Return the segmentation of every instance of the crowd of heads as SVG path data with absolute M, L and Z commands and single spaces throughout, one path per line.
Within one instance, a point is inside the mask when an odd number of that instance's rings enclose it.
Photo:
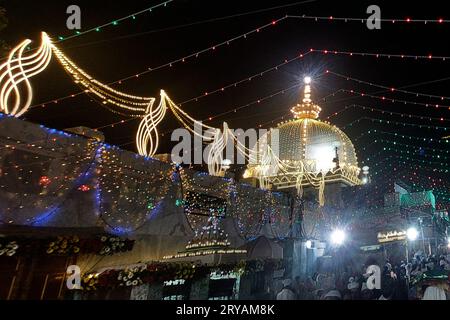
M 421 282 L 416 280 L 420 278 L 426 272 L 433 271 L 450 271 L 450 263 L 448 257 L 443 255 L 430 255 L 426 256 L 420 253 L 416 253 L 409 262 L 401 261 L 396 264 L 386 260 L 384 264 L 380 269 L 381 273 L 380 278 L 380 288 L 368 288 L 368 279 L 374 274 L 367 271 L 370 264 L 377 264 L 373 261 L 369 261 L 363 266 L 359 270 L 355 270 L 349 267 L 345 268 L 339 273 L 327 274 L 316 273 L 311 277 L 304 279 L 297 277 L 292 281 L 283 282 L 285 293 L 289 291 L 293 293 L 286 295 L 293 299 L 304 300 L 406 300 L 429 299 L 445 299 L 450 296 L 448 289 L 448 279 L 436 285 L 425 285 Z

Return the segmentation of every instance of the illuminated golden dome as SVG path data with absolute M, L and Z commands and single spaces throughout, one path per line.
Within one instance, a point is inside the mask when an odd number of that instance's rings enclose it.
M 284 188 L 297 187 L 300 193 L 303 186 L 312 186 L 320 189 L 323 194 L 324 183 L 340 181 L 348 185 L 356 185 L 361 183 L 359 176 L 360 171 L 354 146 L 346 134 L 335 126 L 327 122 L 323 122 L 317 119 L 321 110 L 319 106 L 313 103 L 311 99 L 309 82 L 305 81 L 304 97 L 302 103 L 295 106 L 291 109 L 294 119 L 280 124 L 261 138 L 257 148 L 259 162 L 250 164 L 243 177 L 258 177 L 263 187 L 272 185 L 278 188 Z
M 278 148 L 279 152 L 278 156 L 281 161 L 294 163 L 302 160 L 309 172 L 317 173 L 322 172 L 327 172 L 336 168 L 338 160 L 340 166 L 358 166 L 356 154 L 354 147 L 352 143 L 345 133 L 335 126 L 328 123 L 313 119 L 307 118 L 302 119 L 297 119 L 278 125 L 279 144 Z

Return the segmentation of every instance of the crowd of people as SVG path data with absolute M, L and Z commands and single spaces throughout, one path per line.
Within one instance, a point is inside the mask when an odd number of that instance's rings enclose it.
M 373 274 L 372 269 L 367 269 L 371 265 L 376 265 L 375 261 L 368 261 L 361 269 L 356 271 L 346 268 L 339 273 L 329 274 L 317 273 L 305 280 L 297 276 L 294 280 L 288 279 L 283 280 L 283 289 L 277 294 L 277 300 L 419 300 L 450 300 L 449 285 L 450 279 L 442 279 L 433 283 L 421 281 L 423 273 L 436 272 L 446 275 L 450 273 L 450 262 L 448 256 L 439 256 L 433 255 L 425 256 L 420 253 L 416 253 L 409 263 L 402 261 L 396 265 L 387 260 L 381 270 L 379 289 L 367 283 Z

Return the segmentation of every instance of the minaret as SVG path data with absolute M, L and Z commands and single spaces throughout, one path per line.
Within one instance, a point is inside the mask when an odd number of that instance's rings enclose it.
M 298 104 L 291 109 L 295 119 L 303 119 L 308 118 L 313 119 L 317 119 L 321 110 L 319 106 L 313 103 L 311 99 L 311 78 L 307 76 L 304 79 L 305 86 L 304 89 L 304 94 L 303 99 L 301 104 Z

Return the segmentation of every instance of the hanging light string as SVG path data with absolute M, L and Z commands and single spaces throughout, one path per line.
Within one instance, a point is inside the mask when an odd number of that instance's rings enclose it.
M 317 21 L 324 21 L 322 20 L 331 21 L 355 22 L 366 23 L 367 17 L 363 18 L 349 17 L 322 16 L 311 16 L 303 14 L 304 15 L 288 15 L 289 18 L 302 19 L 312 20 Z M 377 18 L 376 21 L 384 22 L 397 23 L 425 23 L 423 24 L 433 23 L 437 24 L 448 23 L 450 22 L 450 20 L 445 19 L 441 18 L 433 19 L 415 19 L 408 17 L 404 18 Z
M 277 23 L 286 19 L 287 18 L 284 17 L 274 20 L 259 27 L 224 41 L 217 43 L 216 44 L 201 50 L 171 61 L 156 67 L 149 67 L 144 71 L 128 77 L 126 77 L 118 81 L 125 81 L 139 76 L 150 72 L 173 66 L 174 64 L 186 62 L 186 60 L 199 57 L 199 55 L 207 52 L 214 51 L 219 48 L 229 45 L 233 42 L 242 39 L 246 39 L 248 36 L 259 32 L 277 24 Z
M 383 134 L 390 135 L 404 139 L 414 140 L 417 141 L 431 143 L 446 144 L 450 143 L 450 140 L 445 140 L 430 138 L 423 137 L 419 137 L 402 134 L 401 134 L 394 132 L 388 132 L 380 130 L 375 129 L 371 129 L 357 137 L 353 139 L 353 141 L 357 141 L 368 134 L 383 135 Z
M 109 83 L 106 85 L 119 84 L 125 81 L 138 78 L 143 75 L 153 71 L 169 67 L 173 67 L 173 65 L 181 62 L 185 62 L 186 60 L 194 57 L 198 58 L 199 54 L 215 50 L 221 46 L 228 45 L 232 42 L 239 39 L 245 38 L 249 35 L 260 31 L 270 26 L 272 26 L 287 18 L 283 17 L 269 23 L 240 35 L 199 51 L 195 52 L 191 54 L 152 68 L 150 67 L 143 71 Z M 236 85 L 243 83 L 249 79 L 252 79 L 257 76 L 275 70 L 284 65 L 304 57 L 308 53 L 327 53 L 355 55 L 362 55 L 382 57 L 400 57 L 398 58 L 412 57 L 416 59 L 423 58 L 429 59 L 440 58 L 444 60 L 450 57 L 437 57 L 429 56 L 399 55 L 376 53 L 357 53 L 338 51 L 334 51 L 310 49 L 310 50 L 300 54 L 292 59 L 286 60 L 282 63 L 259 73 L 236 82 Z M 54 99 L 32 106 L 33 107 L 44 106 L 50 103 L 54 103 L 81 95 L 84 92 L 78 92 Z M 222 87 L 224 89 L 235 86 L 235 82 L 226 87 Z M 204 95 L 212 94 L 212 92 L 208 93 L 206 91 Z M 222 88 L 213 91 L 223 91 Z
M 445 156 L 441 156 L 441 154 L 449 154 L 450 152 L 450 151 L 446 150 L 428 147 L 426 147 L 414 145 L 403 143 L 397 141 L 382 139 L 379 138 L 375 140 L 375 142 L 379 142 L 380 141 L 383 143 L 387 143 L 387 144 L 404 146 L 410 148 L 423 150 L 429 150 L 433 151 L 433 154 L 429 155 L 425 154 L 424 156 L 428 156 L 432 157 L 449 159 L 449 158 Z
M 423 147 L 400 143 L 396 141 L 389 140 L 383 139 L 377 139 L 361 148 L 360 151 L 366 151 L 372 146 L 380 143 L 392 145 L 396 146 L 397 145 L 407 147 L 414 149 L 413 151 L 384 146 L 382 150 L 385 151 L 389 151 L 393 150 L 397 153 L 402 154 L 415 155 L 426 158 L 441 159 L 449 160 L 449 157 L 440 154 L 446 154 L 450 153 L 446 150 Z M 416 154 L 421 149 L 427 150 L 431 150 L 436 154 Z
M 95 31 L 97 32 L 106 27 L 111 26 L 117 26 L 121 22 L 125 20 L 134 19 L 138 16 L 147 12 L 152 12 L 152 10 L 161 7 L 166 7 L 170 3 L 175 0 L 166 0 L 165 2 L 155 5 L 121 18 L 113 20 L 107 23 L 102 24 L 84 31 L 75 31 L 75 34 L 68 36 L 59 36 L 57 41 L 54 43 L 60 43 L 67 40 L 82 36 Z M 33 51 L 37 50 L 37 48 L 34 48 L 27 51 Z M 7 57 L 2 57 L 0 60 L 3 60 Z
M 71 76 L 76 84 L 85 88 L 85 93 L 92 94 L 101 100 L 102 104 L 115 106 L 130 112 L 130 116 L 137 117 L 142 117 L 150 109 L 156 99 L 152 97 L 144 97 L 127 94 L 114 89 L 109 86 L 102 83 L 92 77 L 79 67 L 66 56 L 54 45 L 51 46 L 54 54 L 67 73 Z
M 177 30 L 178 29 L 214 22 L 221 21 L 233 18 L 246 16 L 264 12 L 272 11 L 273 10 L 305 4 L 317 1 L 318 0 L 306 0 L 273 7 L 261 9 L 230 15 L 213 18 L 181 24 L 165 27 L 157 29 L 153 29 L 136 33 L 132 33 L 114 38 L 95 41 L 80 45 L 69 47 L 74 48 L 84 47 L 101 43 L 114 41 L 117 40 L 121 40 L 160 32 Z
M 235 108 L 232 110 L 226 111 L 222 113 L 220 113 L 214 116 L 208 117 L 209 118 L 202 120 L 205 121 L 211 121 L 218 118 L 231 113 L 235 113 L 238 111 L 251 106 L 259 104 L 265 101 L 273 98 L 279 95 L 284 94 L 289 91 L 296 88 L 298 88 L 303 85 L 301 84 L 296 84 L 280 90 L 271 94 L 258 99 L 248 103 Z
M 407 164 L 411 165 L 411 163 L 418 165 L 420 165 L 421 170 L 423 169 L 431 171 L 440 173 L 447 173 L 450 171 L 447 169 L 442 169 L 438 167 L 429 165 L 433 163 L 429 163 L 426 161 L 419 160 L 410 158 L 411 157 L 405 157 L 397 155 L 390 155 L 373 164 L 373 167 L 377 167 L 381 166 L 379 170 L 375 170 L 374 173 L 375 175 L 385 171 L 387 169 L 386 167 L 390 165 L 390 163 L 386 164 L 385 163 L 383 167 L 381 164 L 392 159 L 401 159 L 396 161 L 398 161 L 404 163 L 402 164 Z M 396 173 L 400 171 L 396 170 L 394 171 L 398 171 Z M 389 172 L 392 174 L 392 171 Z
M 121 22 L 125 21 L 126 20 L 135 20 L 137 16 L 141 15 L 145 13 L 151 12 L 155 9 L 162 7 L 166 7 L 168 3 L 169 4 L 175 0 L 166 0 L 166 1 L 131 14 L 121 18 L 117 19 L 111 21 L 97 26 L 89 29 L 85 31 L 79 31 L 72 35 L 64 37 L 65 36 L 61 36 L 58 38 L 60 43 L 61 42 L 65 41 L 93 32 L 97 32 L 106 27 L 112 26 L 116 26 Z
M 143 75 L 154 71 L 169 67 L 173 67 L 174 64 L 186 62 L 187 59 L 198 58 L 200 54 L 216 50 L 218 48 L 229 45 L 233 42 L 242 39 L 246 39 L 250 35 L 257 33 L 271 26 L 275 26 L 279 22 L 285 19 L 284 17 L 272 21 L 259 27 L 237 36 L 221 42 L 209 47 L 163 64 L 155 67 L 149 67 L 143 71 L 102 85 L 109 86 L 115 84 L 121 84 L 125 81 L 138 78 Z M 302 53 L 291 59 L 287 60 L 268 69 L 234 83 L 227 86 L 227 88 L 249 81 L 257 76 L 261 76 L 271 71 L 277 70 L 278 68 L 301 58 L 308 53 Z M 45 107 L 45 105 L 52 103 L 57 103 L 63 100 L 76 97 L 86 92 L 82 91 L 77 93 L 73 93 L 65 96 L 34 105 L 30 108 L 37 107 Z M 222 88 L 213 91 L 222 91 Z
M 333 113 L 324 119 L 328 120 L 339 115 L 340 115 L 346 111 L 353 108 L 358 108 L 364 110 L 366 110 L 372 112 L 376 112 L 389 115 L 392 116 L 394 115 L 399 116 L 403 118 L 413 118 L 422 120 L 437 121 L 443 122 L 444 121 L 450 121 L 450 119 L 449 119 L 442 117 L 434 117 L 422 116 L 405 113 L 396 112 L 388 111 L 383 109 L 375 108 L 357 104 L 350 104 L 352 105 L 347 105 L 343 108 Z
M 381 138 L 377 138 L 369 144 L 365 144 L 362 148 L 361 150 L 365 150 L 366 149 L 372 144 L 378 141 L 386 141 L 395 143 L 399 145 L 411 146 L 417 148 L 426 149 L 438 152 L 449 154 L 450 152 L 449 150 L 439 149 L 435 148 L 418 146 L 416 145 L 406 144 L 402 142 L 398 142 L 398 140 L 394 140 L 396 141 L 390 139 L 386 140 Z M 381 132 L 376 130 L 370 130 L 363 133 L 359 136 L 357 138 L 353 139 L 353 141 L 357 141 L 366 136 L 370 137 L 373 139 L 374 134 L 372 133 L 381 133 L 382 131 Z M 411 140 L 417 141 L 423 143 L 427 143 L 427 145 L 431 142 L 437 142 L 436 139 L 426 138 L 421 138 L 408 136 Z M 390 133 L 391 134 L 397 138 L 401 135 L 397 134 L 397 135 Z M 378 134 L 374 136 L 379 136 Z M 410 138 L 415 138 L 413 139 Z
M 323 49 L 315 49 L 311 48 L 310 51 L 327 55 L 327 54 L 332 55 L 360 56 L 368 57 L 385 58 L 391 58 L 410 59 L 419 60 L 417 59 L 438 60 L 447 61 L 450 57 L 450 56 L 435 56 L 431 54 L 425 55 L 400 54 L 383 53 L 377 52 L 360 52 L 342 51 Z
M 368 120 L 375 123 L 394 125 L 402 126 L 404 127 L 408 126 L 418 128 L 424 128 L 433 130 L 437 130 L 450 131 L 450 127 L 434 126 L 419 124 L 415 124 L 395 121 L 376 118 L 366 117 L 361 117 L 342 127 L 342 128 L 346 128 L 351 127 L 356 123 L 360 123 L 362 121 Z
M 432 80 L 424 81 L 407 85 L 403 85 L 403 86 L 396 88 L 399 89 L 403 89 L 420 86 L 432 84 L 434 83 L 446 81 L 450 79 L 450 77 L 443 77 L 445 78 L 441 78 Z M 324 101 L 324 103 L 334 103 L 339 102 L 346 101 L 359 98 L 358 96 L 352 96 L 352 97 L 335 100 L 332 100 Z M 330 96 L 335 96 L 337 93 L 342 92 L 342 88 L 325 97 L 327 98 Z M 373 94 L 379 94 L 388 92 L 388 90 L 381 90 L 377 91 L 372 93 Z
M 208 117 L 200 121 L 204 122 L 208 121 L 212 121 L 227 114 L 234 113 L 244 108 L 249 107 L 253 105 L 259 104 L 263 102 L 286 92 L 300 86 L 300 84 L 294 85 L 280 90 L 270 95 L 264 97 L 258 98 L 258 99 L 237 107 L 229 111 L 213 116 Z M 94 128 L 93 130 L 99 130 L 127 123 L 128 123 L 139 118 L 127 118 L 129 119 L 124 119 Z M 286 116 L 284 115 L 278 118 L 265 123 L 256 126 L 262 127 L 277 120 L 282 120 Z M 178 104 L 179 105 L 185 104 L 187 100 Z M 171 131 L 166 131 L 161 134 L 166 134 Z M 129 142 L 124 145 L 130 144 L 133 142 Z
M 395 148 L 387 148 L 385 147 L 374 153 L 373 152 L 368 154 L 370 155 L 364 160 L 361 161 L 367 163 L 368 161 L 372 161 L 376 158 L 389 152 L 390 151 L 394 152 L 396 156 L 405 154 L 404 150 L 402 150 Z M 438 164 L 438 165 L 448 169 L 446 166 L 446 162 L 434 161 L 420 159 L 412 158 L 411 159 L 419 161 L 422 161 L 423 163 L 432 164 Z M 422 157 L 422 156 L 412 153 L 407 154 L 408 157 L 416 156 L 418 157 Z M 404 152 L 399 152 L 402 151 Z
M 211 121 L 220 116 L 222 116 L 225 114 L 234 113 L 234 110 L 239 110 L 261 102 L 277 95 L 295 87 L 296 86 L 292 86 L 281 90 L 271 95 L 255 100 L 251 102 L 219 115 L 206 118 L 201 121 Z M 354 107 L 361 108 L 367 110 L 372 109 L 378 111 L 382 113 L 386 113 L 390 115 L 394 114 L 409 118 L 430 119 L 429 117 L 414 116 L 414 115 L 400 113 L 385 111 L 381 109 L 372 108 L 358 105 L 349 105 L 343 109 L 325 118 L 325 119 L 329 119 L 334 116 L 335 116 L 348 109 Z M 110 127 L 114 127 L 114 126 L 127 123 L 135 119 L 130 117 L 129 119 L 121 120 L 105 125 L 96 128 L 93 130 L 99 130 Z M 381 119 L 367 118 L 360 118 L 344 126 L 344 127 L 352 126 L 355 122 L 359 122 L 363 120 L 370 120 L 373 122 L 380 122 L 382 123 L 388 120 Z M 395 122 L 396 125 L 405 126 L 413 126 L 422 128 L 423 127 L 430 129 L 435 129 L 435 126 L 418 125 L 410 123 L 400 122 Z M 257 125 L 259 128 L 264 127 L 269 124 L 272 124 L 278 120 L 282 120 L 291 113 L 288 112 L 281 116 L 276 119 L 271 120 L 265 123 Z M 448 119 L 438 118 L 431 118 L 433 120 L 445 121 L 449 121 Z M 134 142 L 126 142 L 128 143 L 121 144 L 121 146 L 128 145 Z M 171 131 L 167 131 L 162 133 L 164 135 Z M 178 105 L 186 103 L 187 102 L 183 102 Z M 445 130 L 445 127 L 440 127 Z
M 410 156 L 406 156 L 400 155 L 396 153 L 395 155 L 392 155 L 392 157 L 400 158 L 406 160 L 430 166 L 431 165 L 443 170 L 442 172 L 448 172 L 448 166 L 446 166 L 446 162 L 440 162 L 436 161 L 424 160 L 413 158 Z M 380 156 L 386 157 L 385 156 L 386 150 L 382 150 L 377 153 L 371 155 L 373 156 L 366 158 L 372 160 Z M 372 162 L 372 166 L 376 165 L 377 161 L 373 161 L 375 162 Z M 362 161 L 362 163 L 367 163 L 369 160 L 365 161 Z M 389 150 L 392 151 L 394 150 Z
M 354 90 L 341 89 L 342 93 L 343 92 L 349 93 L 353 95 L 357 95 L 363 97 L 367 97 L 380 100 L 381 101 L 386 101 L 394 103 L 401 103 L 407 105 L 409 104 L 412 105 L 422 106 L 432 108 L 441 108 L 450 109 L 450 107 L 449 106 L 432 103 L 424 103 L 399 99 L 396 99 L 384 96 L 379 96 L 361 92 Z
M 179 104 L 180 106 L 193 101 L 197 101 L 202 98 L 217 93 L 222 92 L 229 88 L 236 87 L 241 84 L 251 81 L 255 78 L 264 76 L 266 74 L 274 71 L 278 71 L 279 68 L 298 60 L 303 58 L 311 52 L 307 52 L 301 53 L 292 58 L 283 60 L 283 62 L 262 71 L 251 75 L 244 78 L 235 82 L 220 87 L 216 89 L 211 91 L 207 91 L 203 94 L 180 103 Z
M 358 79 L 345 75 L 341 74 L 328 70 L 326 70 L 325 74 L 330 74 L 335 76 L 346 80 L 350 80 L 358 83 L 368 85 L 374 87 L 385 89 L 386 89 L 386 91 L 394 92 L 398 92 L 413 95 L 417 97 L 421 97 L 434 98 L 442 100 L 449 100 L 450 98 L 450 97 L 437 95 L 428 94 L 409 91 L 400 89 L 401 88 L 390 87 Z
M 392 162 L 393 161 L 398 164 L 411 165 L 411 163 L 406 161 L 399 157 L 389 156 L 375 164 L 375 168 L 383 164 L 383 165 L 379 170 L 372 171 L 371 176 L 375 177 L 385 182 L 389 179 L 395 178 L 393 174 L 397 175 L 402 174 L 402 171 L 396 170 Z M 417 178 L 418 183 L 413 183 L 414 187 L 418 187 L 422 189 L 433 189 L 433 194 L 437 194 L 444 197 L 443 201 L 444 200 L 450 200 L 448 188 L 440 178 L 438 183 L 435 182 L 438 180 L 431 178 L 429 175 L 428 179 L 421 179 L 415 174 L 408 175 L 410 181 L 413 181 L 413 178 Z M 443 170 L 431 167 L 420 165 L 420 167 L 414 167 L 414 169 L 418 171 L 421 170 L 443 173 L 448 173 L 448 170 Z M 429 185 L 430 181 L 434 184 L 428 187 L 424 187 L 424 185 Z M 441 184 L 440 188 L 437 184 Z M 390 161 L 387 163 L 385 162 Z

